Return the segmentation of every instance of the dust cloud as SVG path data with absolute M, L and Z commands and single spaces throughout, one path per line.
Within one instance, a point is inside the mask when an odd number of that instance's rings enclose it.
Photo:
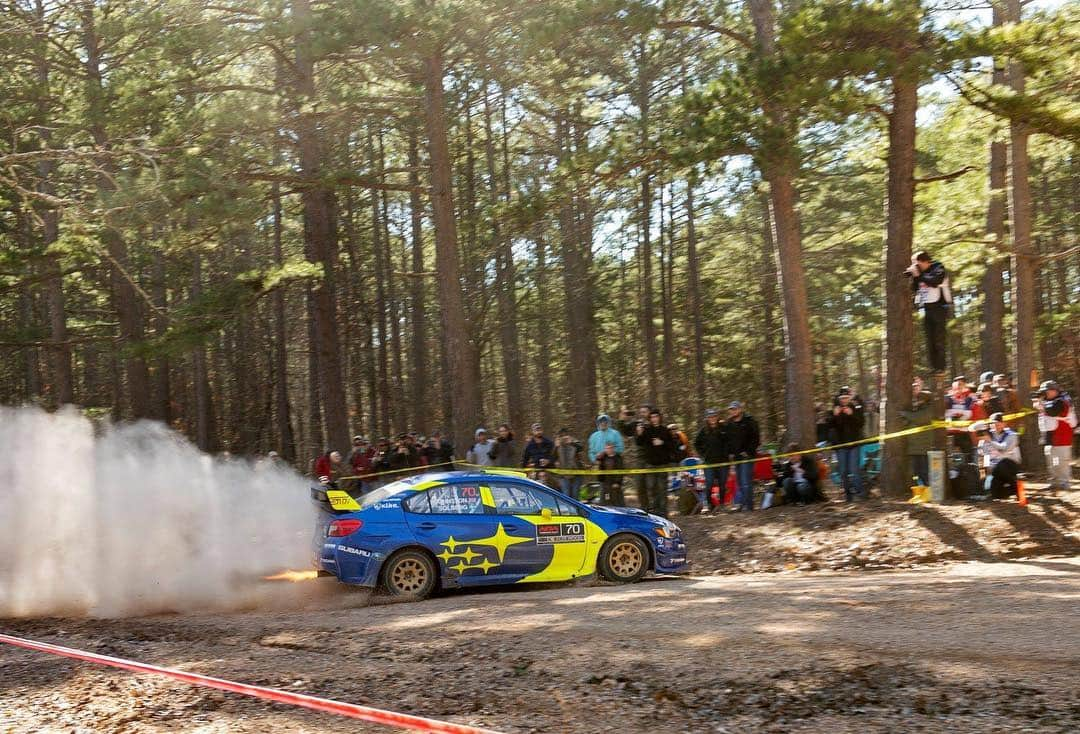
M 314 517 L 305 480 L 288 468 L 211 458 L 161 423 L 97 426 L 71 408 L 52 415 L 36 408 L 0 408 L 0 618 L 50 615 L 114 617 L 163 612 L 213 611 L 252 607 L 278 600 L 282 593 L 260 577 L 287 568 L 308 569 Z

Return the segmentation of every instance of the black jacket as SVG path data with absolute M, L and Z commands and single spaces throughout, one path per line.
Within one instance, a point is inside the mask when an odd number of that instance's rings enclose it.
M 727 461 L 730 455 L 728 437 L 725 424 L 721 420 L 716 427 L 712 428 L 707 424 L 700 429 L 693 443 L 697 452 L 706 463 L 717 463 Z
M 641 449 L 644 463 L 651 466 L 662 466 L 674 463 L 677 446 L 676 439 L 670 430 L 664 425 L 655 426 L 650 423 L 645 425 L 643 433 L 636 435 L 636 443 Z M 658 446 L 653 444 L 653 438 L 659 438 L 662 443 Z
M 729 452 L 737 458 L 751 458 L 756 456 L 760 441 L 760 433 L 758 425 L 753 417 L 744 413 L 739 420 L 728 420 L 725 425 L 728 441 Z
M 856 395 L 849 403 L 849 407 L 853 409 L 851 414 L 830 412 L 829 419 L 829 439 L 831 443 L 839 444 L 857 441 L 863 438 L 864 414 L 864 408 L 860 399 Z M 840 405 L 839 400 L 834 400 L 833 411 Z
M 540 443 L 536 443 L 530 435 L 525 444 L 522 462 L 522 466 L 527 467 L 531 465 L 537 467 L 541 466 L 541 460 L 547 459 L 550 467 L 555 461 L 554 451 L 555 447 L 553 441 L 544 435 Z
M 912 293 L 917 292 L 920 288 L 920 283 L 924 283 L 931 288 L 941 287 L 949 276 L 942 263 L 938 261 L 933 261 L 928 269 L 912 278 L 911 281 Z M 951 302 L 946 292 L 941 300 L 937 302 L 924 304 L 924 308 L 928 306 L 947 307 Z

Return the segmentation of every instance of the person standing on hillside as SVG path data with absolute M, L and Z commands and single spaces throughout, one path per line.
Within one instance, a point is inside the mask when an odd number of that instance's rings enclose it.
M 1046 432 L 1045 445 L 1047 465 L 1051 475 L 1051 488 L 1066 489 L 1070 488 L 1073 431 L 1077 424 L 1077 415 L 1069 395 L 1063 392 L 1056 381 L 1047 380 L 1039 387 L 1039 398 L 1033 405 L 1039 412 L 1040 427 Z
M 607 444 L 612 443 L 615 447 L 615 453 L 621 455 L 624 449 L 623 437 L 620 432 L 611 427 L 611 418 L 604 413 L 596 417 L 596 429 L 590 436 L 588 440 L 588 461 L 592 463 L 596 462 L 599 455 L 604 452 Z
M 532 436 L 525 445 L 522 460 L 522 467 L 533 469 L 548 469 L 555 461 L 555 447 L 553 441 L 545 436 L 541 424 L 537 423 L 532 425 L 531 430 Z
M 862 440 L 864 420 L 861 400 L 854 396 L 850 387 L 843 386 L 834 401 L 830 419 L 830 442 L 840 446 L 835 449 L 845 500 L 865 499 L 866 494 L 862 479 L 861 466 L 861 445 L 850 446 L 844 445 Z
M 676 450 L 676 441 L 670 430 L 663 424 L 661 411 L 653 407 L 648 416 L 648 422 L 638 424 L 635 430 L 635 440 L 641 451 L 643 468 L 653 469 L 672 465 Z M 667 491 L 668 477 L 667 473 L 657 471 L 641 475 L 642 492 L 639 496 L 639 503 L 645 511 L 667 518 Z
M 637 426 L 647 424 L 651 405 L 643 404 L 637 407 L 636 415 L 628 406 L 624 405 L 621 410 L 619 423 L 617 428 L 625 439 L 623 457 L 625 467 L 629 469 L 642 468 L 641 450 L 636 442 Z M 624 494 L 627 488 L 633 489 L 639 497 L 644 497 L 643 480 L 642 475 L 628 474 L 623 482 Z
M 694 440 L 695 449 L 706 465 L 722 463 L 729 461 L 730 455 L 726 427 L 721 421 L 720 412 L 714 408 L 705 411 L 705 424 L 699 431 Z M 720 502 L 716 509 L 722 508 L 730 466 L 704 468 L 705 487 L 702 502 L 702 511 L 710 510 L 712 486 L 719 486 Z
M 911 411 L 899 411 L 905 428 L 928 426 L 937 418 L 937 403 L 933 394 L 924 388 L 924 381 L 919 377 L 915 377 L 912 386 L 913 399 Z M 914 476 L 922 486 L 929 486 L 929 461 L 927 452 L 934 448 L 933 431 L 925 430 L 907 436 L 907 447 Z
M 492 466 L 491 451 L 496 442 L 492 439 L 489 439 L 486 429 L 482 427 L 476 429 L 474 434 L 475 438 L 475 442 L 466 455 L 466 462 L 480 466 Z
M 746 413 L 741 401 L 732 401 L 728 407 L 728 416 L 726 427 L 729 443 L 729 450 L 732 459 L 739 462 L 734 467 L 738 489 L 736 494 L 734 511 L 752 511 L 754 502 L 753 479 L 754 465 L 760 443 L 760 430 L 756 420 Z
M 509 424 L 503 423 L 498 427 L 495 441 L 491 448 L 489 455 L 492 462 L 491 466 L 506 468 L 516 467 L 519 454 L 517 444 L 512 429 Z
M 924 314 L 924 329 L 927 347 L 928 361 L 932 370 L 940 376 L 946 369 L 946 358 L 948 309 L 952 301 L 951 287 L 948 273 L 941 262 L 933 260 L 926 251 L 918 253 L 913 259 L 911 265 L 903 274 L 911 278 L 911 285 L 917 308 L 921 306 Z

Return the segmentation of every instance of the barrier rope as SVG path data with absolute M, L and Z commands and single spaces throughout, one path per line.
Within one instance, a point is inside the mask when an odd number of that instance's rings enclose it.
M 854 441 L 776 454 L 714 463 L 704 463 L 686 467 L 677 465 L 671 466 L 606 470 L 588 469 L 570 469 L 550 467 L 495 467 L 458 460 L 436 464 L 341 477 L 337 480 L 368 480 L 380 477 L 405 473 L 419 474 L 434 468 L 449 465 L 481 470 L 498 469 L 523 473 L 544 472 L 557 475 L 576 476 L 616 476 L 661 473 L 672 473 L 684 470 L 697 470 L 728 467 L 761 461 L 767 458 L 774 460 L 877 443 L 934 430 L 950 430 L 966 428 L 983 421 L 961 420 L 935 420 L 928 424 L 877 435 Z M 1020 411 L 1003 416 L 1005 421 L 1014 421 L 1036 413 L 1034 409 L 1021 409 Z
M 140 673 L 157 674 L 192 684 L 252 697 L 403 729 L 440 734 L 499 734 L 491 730 L 389 711 L 255 685 L 240 683 L 193 673 L 26 639 L 0 633 L 0 642 L 13 646 Z

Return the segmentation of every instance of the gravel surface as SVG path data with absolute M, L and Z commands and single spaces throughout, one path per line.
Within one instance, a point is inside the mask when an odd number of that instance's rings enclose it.
M 1080 730 L 1080 629 L 1075 612 L 1080 595 L 1080 563 L 1076 549 L 1080 492 L 1037 497 L 1026 510 L 1007 503 L 921 507 L 876 501 L 680 520 L 691 539 L 695 576 L 622 587 L 593 583 L 449 594 L 419 604 L 395 604 L 321 580 L 284 585 L 271 607 L 234 614 L 168 615 L 117 620 L 83 619 L 0 620 L 0 629 L 12 634 L 237 680 L 514 732 L 824 732 L 1072 732 Z M 380 727 L 13 648 L 0 650 L 0 732 L 376 732 Z

